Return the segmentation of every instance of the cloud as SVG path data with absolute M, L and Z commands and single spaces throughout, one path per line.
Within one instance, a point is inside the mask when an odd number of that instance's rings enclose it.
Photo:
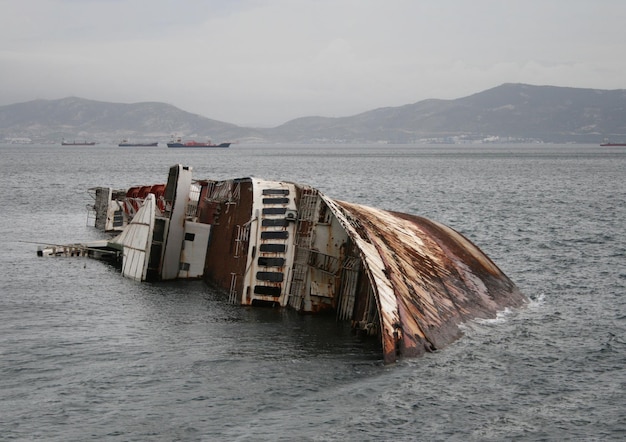
M 443 2 L 406 0 L 237 0 L 28 0 L 4 0 L 3 7 L 10 12 L 0 17 L 0 81 L 5 85 L 0 105 L 38 98 L 59 98 L 70 95 L 116 102 L 162 101 L 208 117 L 239 124 L 276 125 L 296 117 L 308 115 L 340 116 L 351 115 L 378 107 L 402 105 L 428 98 L 457 98 L 508 82 L 616 89 L 624 87 L 622 54 L 626 40 L 626 3 L 615 0 L 592 2 L 581 0 L 472 1 L 450 0 Z

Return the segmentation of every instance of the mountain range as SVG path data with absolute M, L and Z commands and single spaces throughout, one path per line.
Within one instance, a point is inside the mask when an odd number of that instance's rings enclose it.
M 622 142 L 626 140 L 626 90 L 605 90 L 507 83 L 466 97 L 451 100 L 429 99 L 402 106 L 379 108 L 352 116 L 335 118 L 321 117 L 305 117 L 292 120 L 273 128 L 249 128 L 215 120 L 187 112 L 169 104 L 154 102 L 128 104 L 104 102 L 72 97 L 54 100 L 35 100 L 0 107 L 0 141 L 13 142 L 58 143 L 62 140 L 88 140 L 100 143 L 117 143 L 121 140 L 166 142 L 174 135 L 188 139 L 238 142 L 248 144 L 275 143 L 394 143 L 536 142 L 571 143 L 598 143 L 604 139 Z

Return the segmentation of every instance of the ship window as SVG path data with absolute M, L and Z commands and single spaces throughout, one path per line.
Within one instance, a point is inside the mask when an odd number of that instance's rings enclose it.
M 258 260 L 258 264 L 259 266 L 270 267 L 280 267 L 284 266 L 285 262 L 285 258 L 277 257 L 279 258 L 267 257 L 259 257 Z
M 194 241 L 195 237 L 195 233 L 186 233 L 185 236 L 185 241 Z
M 284 277 L 283 273 L 279 272 L 257 272 L 256 276 L 257 280 L 275 282 L 282 282 Z
M 289 195 L 289 189 L 263 189 L 262 194 L 265 195 Z
M 267 227 L 284 227 L 288 226 L 288 222 L 286 219 L 282 218 L 275 219 L 269 218 L 271 219 L 263 219 L 262 222 L 262 226 Z
M 281 287 L 269 286 L 255 286 L 254 289 L 254 293 L 256 294 L 277 297 L 279 297 L 281 293 Z
M 261 244 L 260 247 L 260 252 L 273 253 L 285 253 L 286 251 L 286 244 Z
M 284 215 L 288 209 L 284 207 L 273 208 L 269 207 L 271 208 L 263 208 L 262 211 L 263 215 Z
M 288 204 L 289 202 L 289 198 L 263 198 L 262 201 L 263 204 Z
M 269 231 L 261 232 L 261 239 L 287 239 L 289 235 L 289 232 L 285 230 L 286 231 Z
M 123 211 L 119 210 L 114 212 L 113 222 L 113 226 L 116 227 L 122 226 L 124 222 L 123 215 Z

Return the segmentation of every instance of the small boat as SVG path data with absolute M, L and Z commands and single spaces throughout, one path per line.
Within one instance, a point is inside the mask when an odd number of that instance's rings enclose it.
M 177 138 L 176 140 L 173 140 L 167 143 L 168 148 L 228 148 L 231 143 L 225 142 L 218 144 L 211 143 L 211 141 L 203 142 L 199 142 L 192 140 L 183 142 L 181 138 Z
M 158 146 L 158 142 L 150 142 L 144 143 L 130 142 L 127 140 L 121 140 L 123 141 L 118 144 L 119 147 L 154 147 Z
M 82 141 L 74 141 L 70 142 L 63 140 L 62 139 L 61 145 L 64 146 L 93 146 L 97 143 L 94 142 Z

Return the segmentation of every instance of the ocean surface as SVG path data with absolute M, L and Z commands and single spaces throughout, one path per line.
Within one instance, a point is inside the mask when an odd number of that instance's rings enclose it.
M 115 146 L 73 147 L 0 144 L 0 238 L 0 440 L 105 441 L 261 441 L 379 441 L 625 440 L 626 430 L 626 148 L 583 145 L 342 146 L 233 146 L 229 149 L 122 148 Z M 466 323 L 465 336 L 442 351 L 384 366 L 377 342 L 357 340 L 345 325 L 326 318 L 300 315 L 278 309 L 248 308 L 229 305 L 225 296 L 200 282 L 139 283 L 122 278 L 115 268 L 86 258 L 37 258 L 37 244 L 62 244 L 102 238 L 102 233 L 87 225 L 88 188 L 99 186 L 125 187 L 166 182 L 169 166 L 179 163 L 193 167 L 195 178 L 225 179 L 251 176 L 307 183 L 338 199 L 424 216 L 456 228 L 483 249 L 531 300 L 527 307 L 502 313 L 496 320 Z

